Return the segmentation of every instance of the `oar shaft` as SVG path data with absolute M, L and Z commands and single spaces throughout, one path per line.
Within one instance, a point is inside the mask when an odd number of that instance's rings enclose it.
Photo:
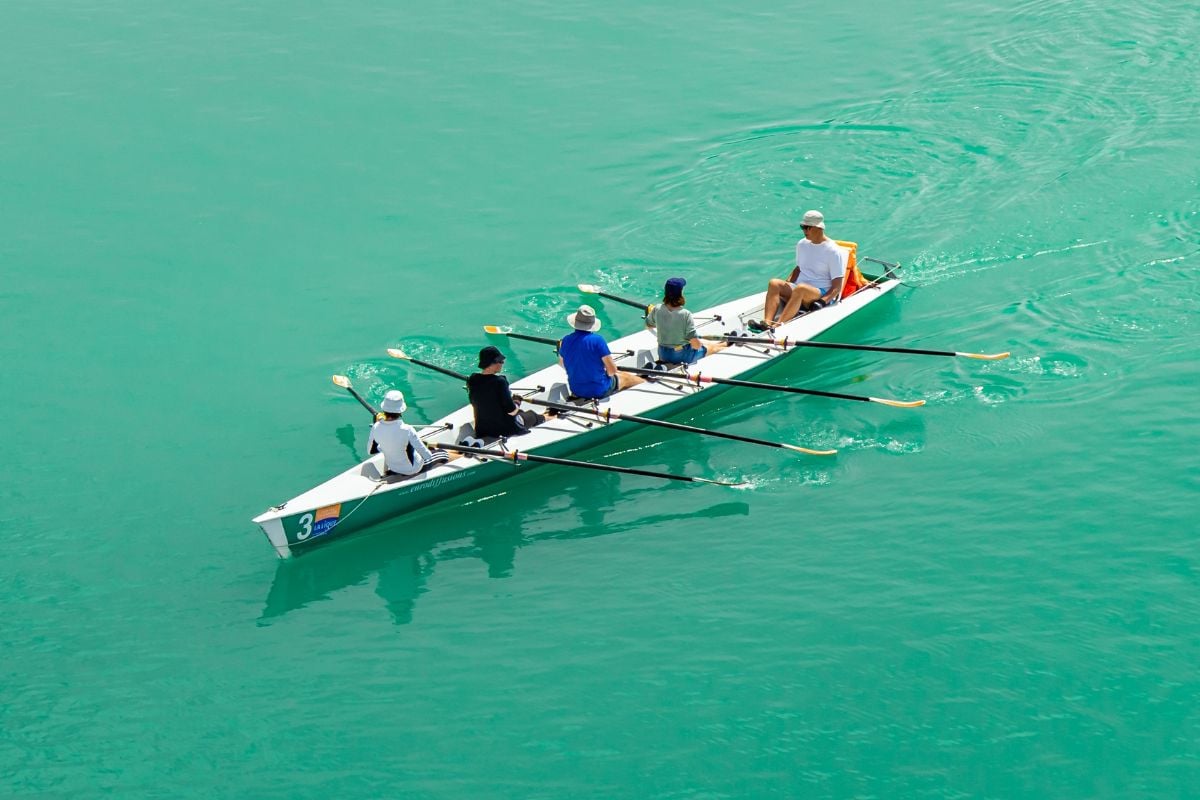
M 351 386 L 346 386 L 345 389 L 367 410 L 371 413 L 372 417 L 376 417 L 379 413 Z
M 639 309 L 645 313 L 649 313 L 652 306 L 641 302 L 602 291 L 595 291 L 594 293 L 602 297 Z
M 770 447 L 791 449 L 795 447 L 776 442 L 678 423 L 632 415 L 613 412 L 609 410 L 602 411 L 598 409 L 573 406 L 528 398 L 523 398 L 526 402 L 564 412 L 581 412 L 593 415 L 605 421 L 614 420 L 623 420 L 639 424 L 692 433 Z M 817 452 L 802 448 L 801 452 Z
M 675 375 L 655 370 L 620 366 L 620 370 L 644 376 L 687 382 L 696 384 L 709 383 L 809 395 L 868 402 L 872 401 L 870 397 L 794 387 L 734 379 L 716 378 L 699 374 Z
M 440 373 L 460 380 L 466 382 L 469 378 L 464 374 L 409 356 L 404 360 L 408 360 L 413 363 Z
M 550 338 L 510 332 L 503 333 L 510 338 L 552 345 L 556 347 L 560 344 L 560 340 Z
M 526 461 L 628 474 L 685 482 L 716 483 L 723 485 L 734 485 L 713 480 L 633 468 L 615 466 L 575 460 L 530 454 L 515 450 L 505 452 L 454 444 L 436 444 L 435 447 L 475 455 L 515 461 Z
M 844 344 L 783 339 L 775 339 L 733 336 L 719 336 L 714 338 L 736 343 L 772 344 L 782 347 L 807 347 L 825 349 L 857 350 L 866 351 L 955 357 L 963 354 L 950 351 L 878 346 Z

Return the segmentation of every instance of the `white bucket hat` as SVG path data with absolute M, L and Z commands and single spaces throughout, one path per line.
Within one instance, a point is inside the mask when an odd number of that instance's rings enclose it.
M 804 214 L 800 224 L 802 226 L 815 227 L 824 230 L 825 228 L 823 215 L 820 211 L 814 210 L 809 210 Z
M 386 394 L 380 406 L 381 411 L 386 413 L 403 414 L 407 407 L 403 393 L 398 390 L 390 390 Z
M 600 329 L 601 325 L 600 321 L 596 318 L 595 311 L 591 306 L 585 304 L 580 306 L 579 310 L 572 314 L 567 315 L 566 319 L 576 330 L 587 331 L 596 331 Z

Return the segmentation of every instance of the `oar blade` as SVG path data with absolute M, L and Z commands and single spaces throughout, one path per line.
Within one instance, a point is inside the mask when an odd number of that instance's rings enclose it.
M 689 479 L 693 482 L 730 487 L 737 488 L 745 487 L 751 484 L 747 481 L 741 481 L 733 482 L 697 477 L 692 477 Z
M 504 335 L 512 333 L 512 328 L 508 326 L 485 325 L 483 328 L 486 334 Z
M 388 348 L 387 351 L 390 356 L 398 359 L 411 360 L 411 357 L 406 354 L 402 349 L 396 348 Z
M 969 353 L 963 352 L 959 352 L 954 355 L 968 358 L 982 360 L 1002 360 L 1010 357 L 1010 353 L 1006 352 L 991 354 Z
M 334 374 L 332 377 L 332 382 L 339 387 L 347 389 L 351 388 L 351 381 L 347 376 Z
M 922 399 L 913 401 L 904 401 L 882 398 L 869 397 L 868 401 L 899 408 L 915 408 L 925 405 L 926 401 Z
M 820 450 L 802 447 L 785 443 L 781 443 L 781 447 L 804 454 L 820 456 L 829 456 L 836 455 L 838 451 L 836 449 Z
M 578 288 L 581 292 L 591 294 L 597 294 L 601 292 L 601 290 L 598 286 L 590 284 L 578 284 Z

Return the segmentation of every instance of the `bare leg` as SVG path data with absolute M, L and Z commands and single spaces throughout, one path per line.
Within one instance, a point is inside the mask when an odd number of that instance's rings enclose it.
M 710 342 L 704 345 L 707 351 L 705 356 L 710 356 L 722 351 L 729 346 L 729 342 Z
M 821 296 L 820 290 L 805 284 L 796 284 L 788 302 L 780 316 L 780 323 L 786 322 L 795 317 L 802 305 L 807 306 L 814 300 Z
M 644 378 L 634 374 L 619 371 L 617 375 L 618 381 L 617 392 L 645 382 Z
M 763 320 L 765 324 L 770 324 L 773 320 L 781 299 L 786 303 L 792 297 L 792 285 L 781 279 L 770 279 L 765 301 Z

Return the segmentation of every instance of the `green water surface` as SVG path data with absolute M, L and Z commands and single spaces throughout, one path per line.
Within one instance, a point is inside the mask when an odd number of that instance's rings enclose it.
M 1200 18 L 1188 3 L 1100 1 L 788 4 L 590 3 L 166 3 L 7 0 L 0 15 L 0 356 L 4 422 L 0 471 L 0 795 L 20 797 L 377 798 L 1188 798 L 1200 794 L 1200 555 L 1197 551 L 1197 258 L 1200 251 Z M 371 400 L 402 387 L 415 419 L 433 418 L 465 402 L 454 381 L 389 360 L 389 345 L 468 371 L 488 323 L 559 336 L 585 282 L 650 301 L 668 276 L 684 275 L 696 309 L 756 291 L 788 268 L 800 213 L 821 208 L 833 235 L 905 266 L 906 286 L 830 339 L 1014 355 L 999 362 L 804 351 L 772 378 L 811 388 L 928 400 L 919 411 L 736 390 L 678 421 L 841 451 L 827 460 L 723 441 L 641 430 L 589 454 L 610 463 L 751 481 L 745 491 L 547 468 L 280 563 L 249 518 L 361 458 L 367 415 L 328 376 L 345 372 Z M 548 364 L 544 346 L 505 342 L 510 374 Z M 596 303 L 610 337 L 639 329 L 633 308 Z

